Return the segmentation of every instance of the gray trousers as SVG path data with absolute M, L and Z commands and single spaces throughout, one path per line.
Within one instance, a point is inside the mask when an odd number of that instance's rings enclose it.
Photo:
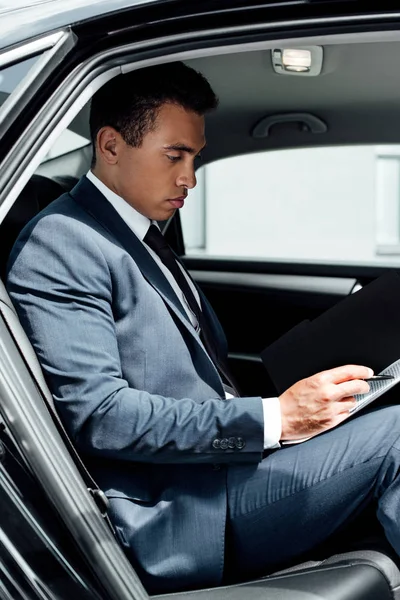
M 372 410 L 354 417 L 332 430 L 300 444 L 287 446 L 272 452 L 258 465 L 232 466 L 228 468 L 228 496 L 229 516 L 227 544 L 228 561 L 237 579 L 249 578 L 302 555 L 325 540 L 353 518 L 367 503 L 376 501 L 378 518 L 391 545 L 400 557 L 400 479 L 398 475 L 400 463 L 400 406 L 390 406 Z

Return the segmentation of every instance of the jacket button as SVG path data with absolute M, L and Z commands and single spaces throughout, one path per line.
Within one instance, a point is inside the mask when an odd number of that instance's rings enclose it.
M 234 449 L 236 447 L 236 443 L 237 441 L 235 437 L 230 437 L 228 440 L 228 448 L 230 449 Z
M 221 446 L 221 440 L 217 438 L 218 439 L 215 439 L 212 443 L 213 448 L 215 449 L 219 449 Z
M 228 449 L 229 445 L 229 442 L 227 438 L 222 438 L 220 441 L 220 447 L 223 451 L 224 450 Z
M 239 449 L 239 450 L 244 448 L 245 446 L 245 440 L 244 442 L 243 438 L 238 437 L 236 440 L 236 448 Z

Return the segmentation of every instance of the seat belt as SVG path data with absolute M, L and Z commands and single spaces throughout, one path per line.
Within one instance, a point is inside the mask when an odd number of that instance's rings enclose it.
M 36 385 L 47 409 L 77 468 L 87 488 L 100 512 L 101 515 L 106 522 L 115 537 L 115 530 L 107 514 L 109 502 L 105 494 L 96 483 L 85 466 L 70 438 L 53 404 L 49 399 L 50 391 L 47 394 L 42 384 L 35 375 L 34 371 L 25 356 L 22 348 L 18 340 L 18 333 L 14 331 L 13 325 L 7 317 L 2 307 L 3 302 L 0 301 L 0 312 L 4 322 L 11 336 L 19 351 L 24 363 Z

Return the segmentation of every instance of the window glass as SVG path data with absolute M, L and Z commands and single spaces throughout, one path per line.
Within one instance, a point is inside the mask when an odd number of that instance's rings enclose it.
M 51 148 L 42 161 L 43 162 L 56 158 L 68 153 L 79 149 L 86 146 L 90 143 L 90 140 L 68 129 L 63 131 Z
M 198 185 L 191 193 L 181 213 L 187 254 L 215 255 L 226 257 L 252 257 L 273 260 L 368 264 L 400 264 L 400 146 L 378 146 L 367 145 L 271 151 L 225 159 L 203 167 L 198 173 Z
M 0 117 L 1 115 L 1 107 L 10 94 L 15 90 L 18 85 L 25 77 L 40 57 L 40 55 L 24 60 L 13 65 L 0 70 Z
M 4 69 L 0 70 L 0 120 L 1 118 L 1 108 L 5 101 L 17 88 L 41 56 L 39 55 L 22 61 Z M 51 149 L 44 158 L 42 162 L 55 158 L 72 151 L 77 150 L 89 144 L 89 139 L 67 129 L 60 136 L 56 141 Z

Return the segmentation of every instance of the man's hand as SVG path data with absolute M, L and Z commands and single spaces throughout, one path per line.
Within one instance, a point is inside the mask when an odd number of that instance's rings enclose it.
M 294 440 L 313 436 L 336 426 L 349 416 L 349 412 L 355 405 L 354 395 L 368 393 L 370 384 L 362 380 L 373 376 L 373 370 L 365 366 L 353 365 L 347 365 L 321 372 L 295 383 L 279 397 L 281 407 L 282 427 L 281 440 Z

